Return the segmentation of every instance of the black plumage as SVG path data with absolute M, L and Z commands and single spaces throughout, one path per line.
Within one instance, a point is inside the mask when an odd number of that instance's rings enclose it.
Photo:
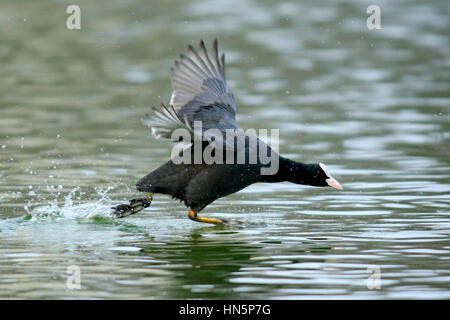
M 179 156 L 186 155 L 189 160 L 180 163 L 173 158 L 138 181 L 136 185 L 138 190 L 149 193 L 149 197 L 130 201 L 130 205 L 118 205 L 114 212 L 115 217 L 121 217 L 136 213 L 151 204 L 152 195 L 156 193 L 167 194 L 184 202 L 189 209 L 189 218 L 196 221 L 219 224 L 228 224 L 232 222 L 222 219 L 211 219 L 199 217 L 196 214 L 217 199 L 236 192 L 254 183 L 263 182 L 271 183 L 284 181 L 313 186 L 329 186 L 342 190 L 340 184 L 331 177 L 324 164 L 303 164 L 280 156 L 262 141 L 240 129 L 235 120 L 236 109 L 234 97 L 227 89 L 225 78 L 225 64 L 224 55 L 219 59 L 216 39 L 212 49 L 212 57 L 209 56 L 202 40 L 198 51 L 189 45 L 187 55 L 180 55 L 180 59 L 171 70 L 172 85 L 174 90 L 169 107 L 163 106 L 154 109 L 154 113 L 143 120 L 144 124 L 150 127 L 155 136 L 178 140 L 174 135 L 177 129 L 184 129 L 189 135 L 191 146 L 180 152 Z M 213 155 L 218 152 L 224 154 L 223 162 L 211 163 L 202 158 L 200 163 L 194 163 L 195 152 L 204 152 L 206 148 L 210 148 Z M 273 174 L 263 174 L 262 169 L 266 169 L 276 163 L 278 170 Z M 226 139 L 226 135 L 230 130 L 238 137 L 234 139 Z M 213 129 L 219 132 L 213 139 L 209 133 Z M 244 145 L 237 144 L 238 138 L 243 138 Z M 261 149 L 271 161 L 262 158 Z M 201 121 L 201 130 L 196 129 L 197 121 Z M 195 143 L 201 143 L 200 151 L 194 147 Z M 231 164 L 225 160 L 226 156 L 233 160 Z M 253 159 L 251 153 L 258 155 Z

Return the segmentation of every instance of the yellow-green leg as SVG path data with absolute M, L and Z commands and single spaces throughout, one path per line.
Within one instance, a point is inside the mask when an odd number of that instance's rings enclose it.
M 214 224 L 219 225 L 238 225 L 243 224 L 241 221 L 212 218 L 207 218 L 198 216 L 196 212 L 193 210 L 189 210 L 188 215 L 189 218 L 194 221 L 199 222 Z

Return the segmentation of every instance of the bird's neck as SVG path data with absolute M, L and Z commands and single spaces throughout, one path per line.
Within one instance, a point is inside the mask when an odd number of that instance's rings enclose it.
M 299 162 L 294 161 L 280 156 L 279 164 L 279 168 L 278 172 L 274 175 L 269 176 L 269 175 L 263 177 L 264 182 L 290 182 L 298 184 L 310 185 L 313 181 L 317 171 L 317 164 L 306 164 Z

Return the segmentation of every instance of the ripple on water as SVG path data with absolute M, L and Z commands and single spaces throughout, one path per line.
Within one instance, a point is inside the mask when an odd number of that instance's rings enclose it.
M 360 14 L 366 14 L 359 1 L 331 2 L 230 0 L 172 1 L 173 5 L 158 5 L 149 10 L 135 10 L 138 2 L 108 2 L 108 14 L 85 2 L 92 18 L 82 37 L 73 37 L 62 46 L 60 39 L 67 39 L 67 29 L 48 27 L 60 24 L 53 3 L 40 2 L 30 9 L 43 19 L 28 19 L 29 28 L 23 28 L 22 13 L 15 0 L 2 0 L 2 16 L 12 18 L 0 29 L 2 68 L 0 132 L 0 298 L 51 299 L 97 298 L 104 299 L 312 299 L 449 298 L 450 216 L 449 212 L 448 117 L 448 1 L 424 2 L 413 0 L 406 10 L 402 2 L 390 2 L 380 30 L 368 30 Z M 133 189 L 136 180 L 168 160 L 168 143 L 149 138 L 149 131 L 138 121 L 155 105 L 169 100 L 169 68 L 179 51 L 203 38 L 209 48 L 215 36 L 226 53 L 228 86 L 236 97 L 238 123 L 244 128 L 280 128 L 280 153 L 303 162 L 324 162 L 344 187 L 343 193 L 325 188 L 309 188 L 287 183 L 257 184 L 213 203 L 201 213 L 206 216 L 243 220 L 246 227 L 220 227 L 199 224 L 188 220 L 185 206 L 167 197 L 157 195 L 151 206 L 139 214 L 119 220 L 110 219 L 111 206 L 141 195 Z M 66 289 L 69 265 L 80 265 L 83 286 L 79 291 Z M 372 265 L 381 271 L 381 289 L 372 291 L 366 286 Z M 19 38 L 10 30 L 21 30 Z M 19 55 L 10 48 L 22 48 Z M 46 29 L 46 38 L 38 31 Z

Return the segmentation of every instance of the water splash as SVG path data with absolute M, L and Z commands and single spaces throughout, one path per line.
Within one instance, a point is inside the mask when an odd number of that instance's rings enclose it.
M 63 218 L 70 219 L 83 219 L 106 218 L 110 217 L 112 202 L 107 193 L 114 188 L 109 185 L 106 189 L 100 188 L 95 189 L 100 198 L 95 201 L 84 203 L 74 203 L 74 199 L 80 188 L 76 187 L 64 196 L 64 203 L 60 204 L 58 200 L 59 193 L 55 195 L 48 205 L 42 205 L 29 209 L 34 205 L 30 203 L 24 207 L 27 214 L 24 219 L 26 220 L 37 221 L 53 219 L 59 219 Z

